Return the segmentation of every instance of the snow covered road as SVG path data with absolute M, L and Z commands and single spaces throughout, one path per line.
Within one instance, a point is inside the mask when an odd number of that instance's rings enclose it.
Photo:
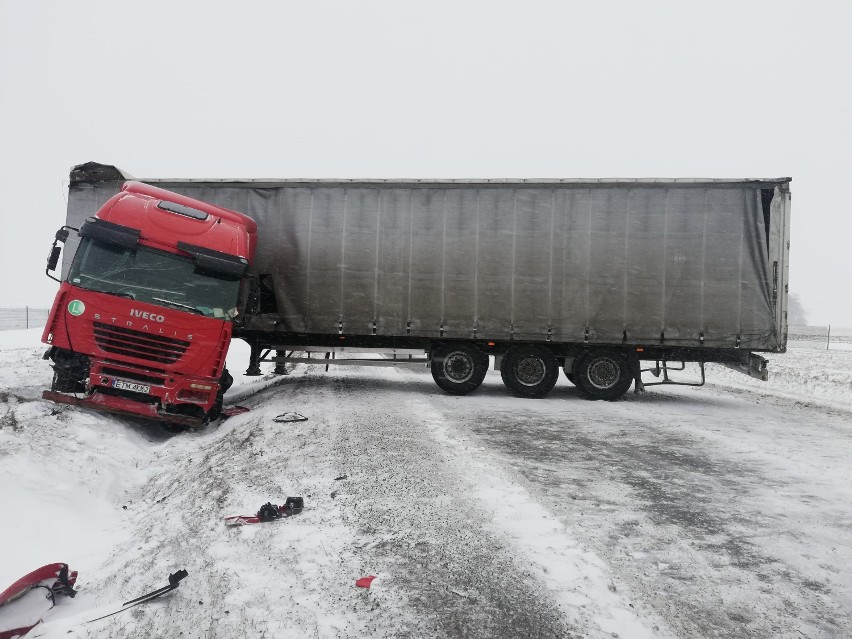
M 581 402 L 566 387 L 564 394 L 573 401 L 568 415 L 545 403 L 523 417 L 510 413 L 477 420 L 470 428 L 490 451 L 499 451 L 540 505 L 550 510 L 582 543 L 605 560 L 619 589 L 624 587 L 644 609 L 653 608 L 678 636 L 827 637 L 848 636 L 852 581 L 846 568 L 851 561 L 849 460 L 852 456 L 849 413 L 821 410 L 820 406 L 702 389 L 667 389 L 606 406 Z
M 494 371 L 475 395 L 461 398 L 440 394 L 427 373 L 379 369 L 299 369 L 240 401 L 253 410 L 197 433 L 165 437 L 155 426 L 50 405 L 37 399 L 50 374 L 33 340 L 3 338 L 0 416 L 0 505 L 5 513 L 25 509 L 28 516 L 0 534 L 4 548 L 16 548 L 0 560 L 0 587 L 42 563 L 65 560 L 81 572 L 79 597 L 61 603 L 30 636 L 59 637 L 588 637 L 848 637 L 852 629 L 852 487 L 849 462 L 852 451 L 852 354 L 795 350 L 772 364 L 779 378 L 763 386 L 717 368 L 707 370 L 712 385 L 701 388 L 656 388 L 615 403 L 583 401 L 564 378 L 546 400 L 523 400 L 508 396 Z M 226 515 L 254 512 L 263 502 L 282 503 L 287 495 L 304 495 L 305 512 L 278 522 L 228 530 L 220 521 Z M 82 624 L 120 602 L 164 584 L 167 574 L 183 567 L 190 573 L 179 589 L 163 599 L 93 624 Z M 46 535 L 37 513 L 59 513 L 66 534 L 59 539 Z M 273 419 L 288 410 L 301 412 L 309 421 L 283 424 Z M 354 580 L 369 573 L 378 577 L 369 591 L 354 587 Z M 802 374 L 809 380 L 808 396 L 796 394 Z

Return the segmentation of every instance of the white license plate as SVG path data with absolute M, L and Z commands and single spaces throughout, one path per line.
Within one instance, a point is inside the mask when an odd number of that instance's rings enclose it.
M 148 394 L 150 391 L 150 386 L 137 383 L 134 383 L 121 380 L 114 380 L 112 386 L 117 389 Z

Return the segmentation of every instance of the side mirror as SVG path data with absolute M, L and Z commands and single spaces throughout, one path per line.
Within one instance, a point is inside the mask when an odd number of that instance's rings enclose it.
M 47 261 L 47 270 L 48 272 L 56 270 L 61 252 L 61 246 L 54 245 L 51 250 L 50 254 Z M 67 237 L 67 231 L 66 234 Z
M 57 245 L 58 241 L 63 243 L 68 239 L 70 230 L 78 231 L 78 229 L 67 226 L 63 226 L 56 232 L 54 241 L 49 255 L 47 261 L 47 266 L 45 272 L 47 276 L 60 283 L 60 280 L 51 274 L 51 271 L 55 271 L 58 265 L 59 258 L 61 253 L 62 247 Z

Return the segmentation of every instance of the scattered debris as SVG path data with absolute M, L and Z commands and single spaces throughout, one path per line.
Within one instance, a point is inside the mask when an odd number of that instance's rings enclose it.
M 376 579 L 376 576 L 370 575 L 357 579 L 355 583 L 356 586 L 362 588 L 369 589 L 373 580 Z
M 225 524 L 229 526 L 236 526 L 274 521 L 294 515 L 302 512 L 304 505 L 304 499 L 301 497 L 288 497 L 283 505 L 278 506 L 268 502 L 262 506 L 255 515 L 247 515 L 231 516 L 225 517 Z
M 120 613 L 128 609 L 155 599 L 177 588 L 181 580 L 188 576 L 188 572 L 183 568 L 175 573 L 170 574 L 168 578 L 169 584 L 165 586 L 131 600 L 123 603 L 120 609 L 106 615 L 88 621 L 85 623 L 91 623 Z
M 232 406 L 226 407 L 221 410 L 221 415 L 222 419 L 224 419 L 249 412 L 252 409 L 242 406 L 236 405 Z
M 78 573 L 70 570 L 66 563 L 55 563 L 43 566 L 29 573 L 18 580 L 0 594 L 0 639 L 23 636 L 42 621 L 43 614 L 55 607 L 57 595 L 66 595 L 73 598 L 77 592 L 73 589 Z M 46 590 L 48 594 L 41 593 L 40 589 Z
M 286 412 L 274 418 L 274 421 L 278 423 L 297 422 L 307 421 L 308 418 L 296 412 Z

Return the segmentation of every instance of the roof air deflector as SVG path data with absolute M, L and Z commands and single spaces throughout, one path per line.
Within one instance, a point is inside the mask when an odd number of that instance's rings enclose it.
M 207 213 L 190 207 L 175 203 L 162 200 L 157 205 L 160 209 L 177 214 L 192 218 L 198 220 L 205 220 L 209 217 Z

